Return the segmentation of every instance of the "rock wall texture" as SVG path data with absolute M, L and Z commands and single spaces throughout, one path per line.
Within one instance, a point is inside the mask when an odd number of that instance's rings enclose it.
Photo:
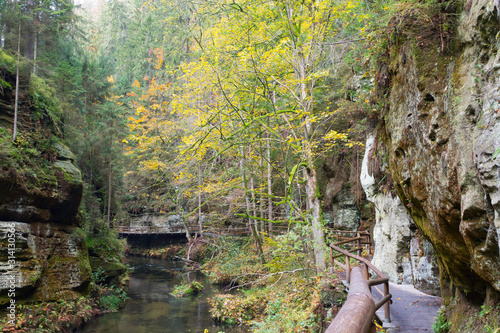
M 341 230 L 357 230 L 360 224 L 360 213 L 358 209 L 356 204 L 355 199 L 349 188 L 343 187 L 339 192 L 332 200 L 332 202 L 328 209 L 325 209 L 324 212 L 327 218 L 330 222 L 333 228 Z
M 392 178 L 390 182 L 407 211 L 423 235 L 432 245 L 436 253 L 440 271 L 442 292 L 445 297 L 455 297 L 475 305 L 490 304 L 499 298 L 500 290 L 500 158 L 498 154 L 500 147 L 500 56 L 499 48 L 500 10 L 493 1 L 475 0 L 465 3 L 453 13 L 440 12 L 434 17 L 427 18 L 411 12 L 401 16 L 395 26 L 386 60 L 381 67 L 377 81 L 379 88 L 389 99 L 389 104 L 382 112 L 378 138 L 386 147 L 387 174 Z
M 376 142 L 374 136 L 369 136 L 365 145 L 366 149 L 363 161 L 360 178 L 368 200 L 374 204 L 376 221 L 373 231 L 373 239 L 375 246 L 372 263 L 389 277 L 392 282 L 396 283 L 411 284 L 420 290 L 433 295 L 440 295 L 439 272 L 432 247 L 419 233 L 415 232 L 416 226 L 398 197 L 392 190 L 384 187 L 384 179 L 375 180 L 374 170 L 370 166 L 374 159 L 374 152 L 383 149 L 381 142 Z M 380 177 L 380 170 L 378 176 Z
M 17 122 L 19 130 L 15 141 L 11 140 L 14 115 L 15 73 L 12 58 L 1 51 L 2 61 L 11 62 L 11 66 L 3 64 L 0 70 L 3 80 L 10 83 L 10 87 L 6 85 L 0 95 L 0 308 L 11 300 L 10 287 L 15 285 L 15 300 L 44 301 L 66 299 L 86 292 L 91 280 L 91 269 L 88 250 L 82 233 L 78 228 L 79 222 L 78 213 L 83 191 L 83 185 L 79 169 L 74 166 L 74 155 L 61 141 L 62 134 L 59 128 L 60 121 L 55 121 L 62 110 L 58 110 L 51 94 L 51 89 L 41 78 L 31 76 L 29 71 L 21 70 L 21 86 L 19 93 L 20 102 Z
M 57 145 L 57 158 L 52 167 L 56 170 L 57 178 L 55 182 L 42 183 L 34 190 L 19 184 L 19 180 L 3 172 L 0 176 L 0 251 L 0 306 L 10 301 L 8 294 L 11 273 L 15 276 L 16 294 L 17 302 L 21 299 L 41 300 L 45 301 L 71 298 L 74 294 L 84 292 L 91 279 L 88 251 L 82 235 L 77 229 L 78 223 L 77 215 L 83 189 L 80 172 L 73 164 L 73 156 L 69 150 L 61 144 Z M 14 255 L 16 264 L 13 269 L 9 263 L 9 231 L 13 226 L 15 230 L 14 238 L 16 250 Z

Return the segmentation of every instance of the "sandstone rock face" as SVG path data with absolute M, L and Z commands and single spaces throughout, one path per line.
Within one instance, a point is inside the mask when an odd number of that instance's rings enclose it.
M 8 291 L 11 280 L 11 276 L 15 276 L 16 294 L 17 301 L 26 298 L 37 301 L 44 301 L 66 299 L 85 290 L 91 279 L 91 272 L 87 248 L 82 234 L 77 231 L 78 221 L 77 215 L 83 189 L 80 172 L 72 163 L 72 153 L 60 143 L 57 158 L 53 165 L 56 177 L 55 181 L 42 183 L 35 189 L 20 183 L 14 178 L 4 173 L 0 175 L 0 232 L 0 306 L 9 302 Z M 9 243 L 15 244 L 14 259 L 9 252 Z M 11 267 L 8 260 L 15 260 L 15 266 Z
M 340 230 L 357 230 L 360 224 L 360 213 L 357 207 L 354 197 L 351 192 L 349 188 L 344 187 L 340 191 L 334 199 L 333 197 L 332 203 L 329 208 L 330 209 L 324 211 L 329 221 L 333 224 L 333 228 Z
M 389 277 L 390 281 L 396 283 L 413 284 L 419 290 L 435 295 L 440 295 L 439 276 L 432 246 L 422 238 L 416 237 L 414 232 L 415 226 L 398 196 L 381 186 L 384 180 L 377 181 L 374 176 L 369 170 L 369 165 L 374 153 L 376 144 L 374 136 L 369 136 L 365 145 L 366 149 L 363 161 L 360 178 L 368 200 L 374 204 L 375 208 L 376 222 L 373 232 L 373 239 L 375 246 L 372 263 Z
M 145 214 L 138 217 L 132 217 L 130 221 L 130 226 L 133 227 L 150 226 L 166 228 L 183 226 L 182 217 L 176 214 L 174 215 L 161 215 L 149 214 Z
M 424 236 L 433 246 L 437 254 L 443 295 L 451 297 L 458 292 L 466 299 L 475 304 L 488 301 L 486 297 L 497 297 L 500 292 L 500 249 L 499 245 L 500 215 L 500 157 L 498 153 L 500 146 L 500 60 L 498 33 L 500 29 L 499 11 L 490 0 L 471 1 L 459 18 L 453 35 L 445 43 L 442 32 L 432 28 L 431 24 L 413 25 L 409 23 L 396 32 L 385 72 L 390 104 L 383 113 L 379 136 L 387 150 L 388 170 L 393 180 L 394 187 L 402 203 Z

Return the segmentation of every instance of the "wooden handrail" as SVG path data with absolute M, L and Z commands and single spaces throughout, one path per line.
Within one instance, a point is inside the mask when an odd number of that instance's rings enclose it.
M 371 306 L 366 305 L 357 298 L 356 301 L 350 302 L 349 297 L 329 327 L 326 332 L 347 332 L 351 333 L 368 332 L 369 326 L 366 328 L 366 317 L 371 324 L 375 311 L 384 305 L 384 321 L 390 322 L 390 303 L 392 303 L 392 296 L 389 292 L 389 278 L 385 275 L 368 260 L 360 256 L 360 237 L 358 232 L 358 237 L 351 238 L 350 242 L 356 247 L 347 251 L 338 246 L 350 243 L 346 241 L 340 241 L 336 243 L 330 244 L 330 261 L 332 266 L 337 265 L 345 269 L 347 282 L 349 283 L 349 295 L 353 287 L 356 290 L 365 286 L 369 291 L 373 285 L 382 295 L 382 299 L 375 304 L 370 290 L 369 297 L 374 305 L 374 312 L 371 311 Z M 362 263 L 363 271 L 359 267 L 359 271 L 364 273 L 363 282 L 358 277 L 358 267 L 354 267 L 351 273 L 351 258 L 356 260 Z M 368 269 L 371 269 L 379 278 L 369 280 Z M 341 328 L 350 322 L 358 322 L 353 326 L 349 326 L 351 330 L 344 330 Z M 347 258 L 345 265 L 335 259 L 343 255 Z M 374 286 L 384 284 L 384 292 Z M 341 255 L 334 255 L 333 251 L 339 252 Z M 352 254 L 352 252 L 358 251 L 358 255 Z M 360 312 L 362 315 L 361 320 L 358 315 Z
M 364 273 L 359 266 L 352 269 L 351 283 L 346 301 L 330 325 L 324 333 L 364 333 L 369 332 L 374 314 L 376 310 L 376 306 L 365 278 Z

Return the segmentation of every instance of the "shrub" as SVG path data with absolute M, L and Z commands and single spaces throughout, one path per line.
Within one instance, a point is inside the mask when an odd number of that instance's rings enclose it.
M 440 307 L 442 308 L 438 311 L 438 315 L 435 320 L 432 327 L 434 333 L 445 333 L 449 331 L 450 325 L 446 318 L 446 314 L 445 309 L 444 307 Z
M 171 295 L 175 297 L 180 298 L 188 296 L 196 295 L 202 292 L 203 288 L 202 284 L 196 281 L 194 281 L 188 284 L 184 284 L 176 285 Z
M 110 287 L 101 287 L 102 289 L 100 290 L 101 296 L 97 302 L 99 306 L 103 312 L 115 312 L 119 310 L 126 300 L 131 299 L 127 296 L 126 289 L 119 287 L 112 286 Z
M 252 320 L 263 315 L 267 301 L 264 297 L 259 296 L 239 297 L 233 295 L 221 294 L 209 299 L 209 302 L 211 306 L 210 313 L 215 320 L 223 323 L 234 324 L 239 324 L 248 323 Z

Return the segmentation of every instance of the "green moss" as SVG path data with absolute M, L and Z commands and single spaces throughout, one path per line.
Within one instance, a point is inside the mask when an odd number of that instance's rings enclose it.
M 0 52 L 0 67 L 2 67 L 6 69 L 10 72 L 13 73 L 15 72 L 16 60 L 11 56 L 4 52 Z
M 30 96 L 33 102 L 34 114 L 38 117 L 43 117 L 44 114 L 48 114 L 49 116 L 53 118 L 56 123 L 59 123 L 63 113 L 62 109 L 62 105 L 59 99 L 57 98 L 55 89 L 49 86 L 46 81 L 41 78 L 37 76 L 32 76 L 30 83 Z
M 171 295 L 177 298 L 182 298 L 184 297 L 196 295 L 202 292 L 203 288 L 202 284 L 196 281 L 186 284 L 184 284 L 176 285 Z

